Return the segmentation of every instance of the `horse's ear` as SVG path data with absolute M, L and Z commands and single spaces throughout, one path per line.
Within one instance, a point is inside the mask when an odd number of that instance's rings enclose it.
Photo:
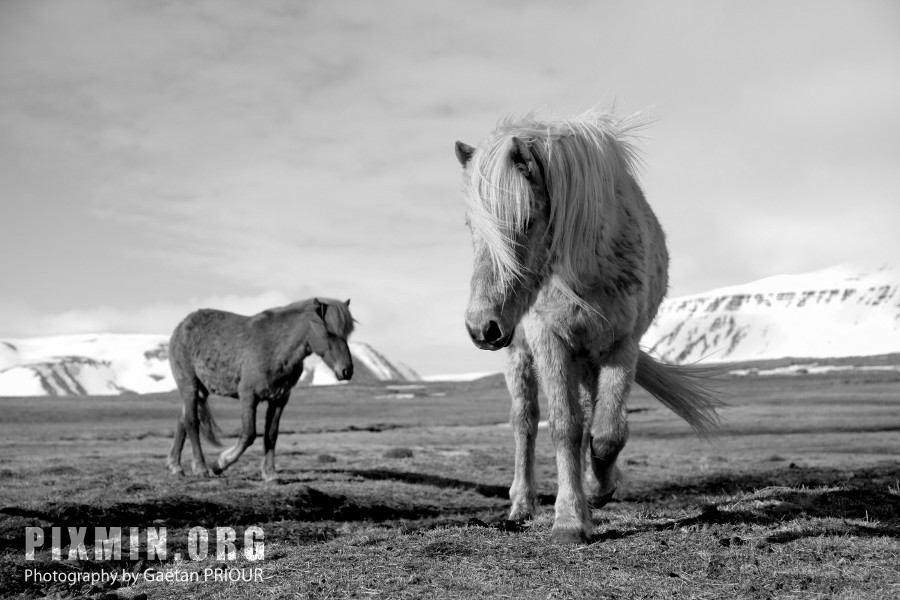
M 467 166 L 475 150 L 475 148 L 460 141 L 456 141 L 455 146 L 455 153 L 458 160 L 463 167 Z
M 324 320 L 327 308 L 327 304 L 325 304 L 319 301 L 318 298 L 314 298 L 313 302 L 314 306 L 315 312 L 320 318 Z
M 348 298 L 345 302 L 345 304 L 348 308 L 350 304 L 350 299 Z
M 514 165 L 526 178 L 533 186 L 543 186 L 544 182 L 540 168 L 536 158 L 527 143 L 517 137 L 512 137 L 511 141 L 512 145 L 510 152 L 510 157 Z

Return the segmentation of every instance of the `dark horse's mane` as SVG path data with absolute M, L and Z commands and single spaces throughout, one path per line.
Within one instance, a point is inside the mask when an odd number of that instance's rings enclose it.
M 347 302 L 329 298 L 318 297 L 294 302 L 285 306 L 271 309 L 263 312 L 268 313 L 303 312 L 314 310 L 315 301 L 328 306 L 325 312 L 324 320 L 327 331 L 344 339 L 348 338 L 355 328 L 355 321 L 350 312 Z

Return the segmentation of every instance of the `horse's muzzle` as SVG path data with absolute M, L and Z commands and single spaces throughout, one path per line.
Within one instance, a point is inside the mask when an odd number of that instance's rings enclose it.
M 336 377 L 339 381 L 343 381 L 350 380 L 353 374 L 353 365 L 348 365 L 350 366 L 345 367 L 340 371 L 335 370 Z
M 495 351 L 509 346 L 512 340 L 512 331 L 506 332 L 498 322 L 492 319 L 488 319 L 485 323 L 474 324 L 467 321 L 466 325 L 469 335 L 473 342 L 479 349 Z

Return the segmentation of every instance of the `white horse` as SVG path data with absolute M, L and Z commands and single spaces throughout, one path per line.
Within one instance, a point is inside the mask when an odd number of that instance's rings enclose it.
M 661 364 L 639 349 L 639 341 L 652 321 L 667 290 L 668 256 L 663 232 L 634 177 L 636 153 L 627 135 L 638 123 L 593 110 L 572 120 L 542 123 L 531 116 L 505 120 L 475 148 L 457 141 L 455 154 L 463 166 L 467 221 L 473 237 L 474 267 L 465 323 L 477 347 L 494 351 L 508 346 L 507 385 L 512 398 L 511 417 L 516 445 L 514 478 L 510 491 L 512 521 L 533 517 L 537 507 L 534 474 L 534 455 L 539 411 L 537 395 L 539 382 L 548 398 L 550 431 L 556 450 L 558 485 L 552 538 L 563 543 L 588 541 L 592 529 L 588 500 L 597 508 L 609 501 L 617 485 L 616 460 L 628 437 L 626 400 L 635 381 L 703 434 L 716 424 L 718 403 L 704 385 L 705 370 Z

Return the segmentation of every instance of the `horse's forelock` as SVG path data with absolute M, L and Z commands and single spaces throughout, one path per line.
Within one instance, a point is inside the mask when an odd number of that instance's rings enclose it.
M 346 303 L 342 301 L 329 299 L 321 299 L 319 300 L 328 306 L 325 313 L 325 324 L 329 332 L 344 339 L 348 338 L 355 328 L 355 322 Z
M 553 268 L 564 292 L 576 298 L 575 292 L 580 286 L 580 265 L 591 260 L 602 243 L 604 218 L 614 213 L 610 204 L 618 184 L 625 185 L 640 161 L 628 136 L 643 123 L 639 116 L 620 118 L 606 112 L 593 110 L 571 120 L 551 122 L 538 121 L 530 114 L 520 118 L 508 118 L 500 122 L 494 132 L 478 146 L 468 169 L 466 197 L 470 222 L 484 240 L 501 282 L 510 283 L 522 274 L 522 267 L 516 259 L 514 232 L 522 229 L 532 210 L 533 195 L 529 184 L 513 164 L 510 156 L 511 138 L 515 136 L 527 142 L 543 166 L 546 185 L 550 196 L 550 217 L 552 224 L 551 254 L 554 258 Z
M 482 239 L 491 257 L 493 265 L 502 283 L 507 284 L 523 275 L 522 268 L 516 257 L 516 232 L 521 231 L 530 217 L 533 200 L 533 195 L 529 183 L 518 171 L 510 159 L 511 135 L 493 135 L 482 143 L 470 162 L 465 194 L 470 224 Z
M 318 297 L 295 302 L 284 307 L 282 310 L 298 310 L 302 312 L 313 311 L 313 306 L 316 301 L 327 306 L 324 321 L 317 317 L 319 324 L 324 326 L 327 332 L 345 339 L 348 338 L 355 328 L 355 321 L 346 302 L 334 299 Z

